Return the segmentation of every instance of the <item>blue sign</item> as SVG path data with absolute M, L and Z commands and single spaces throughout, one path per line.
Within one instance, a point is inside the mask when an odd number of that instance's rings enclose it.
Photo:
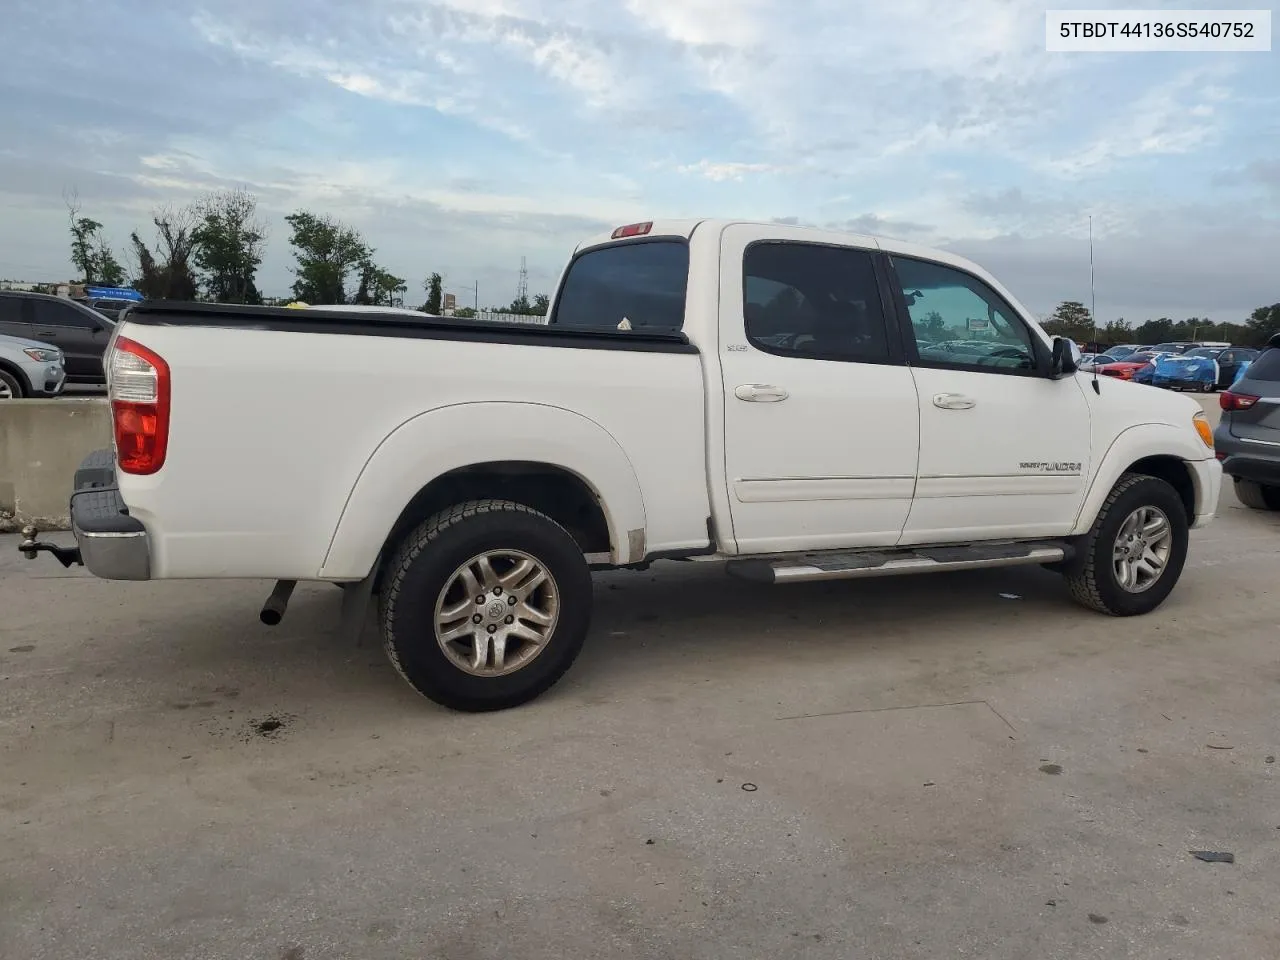
M 85 288 L 89 298 L 127 300 L 140 302 L 145 299 L 138 291 L 128 288 L 90 286 Z

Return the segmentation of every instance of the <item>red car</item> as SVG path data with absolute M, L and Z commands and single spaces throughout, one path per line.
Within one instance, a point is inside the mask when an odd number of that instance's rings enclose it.
M 1121 361 L 1103 364 L 1096 367 L 1096 372 L 1100 374 L 1126 380 L 1131 380 L 1139 369 L 1149 364 L 1157 357 L 1162 355 L 1154 352 L 1139 352 L 1130 355 Z

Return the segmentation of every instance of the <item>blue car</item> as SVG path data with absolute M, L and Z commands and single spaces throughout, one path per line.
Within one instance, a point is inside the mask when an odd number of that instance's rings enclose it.
M 1211 392 L 1217 388 L 1220 376 L 1217 358 L 1223 348 L 1195 348 L 1182 353 L 1165 355 L 1156 359 L 1151 369 L 1151 381 L 1155 386 L 1178 390 L 1194 390 L 1202 392 Z

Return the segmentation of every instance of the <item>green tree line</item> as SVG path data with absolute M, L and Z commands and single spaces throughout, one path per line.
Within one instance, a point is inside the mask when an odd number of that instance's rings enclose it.
M 1042 324 L 1046 332 L 1054 336 L 1064 336 L 1080 343 L 1096 341 L 1103 344 L 1117 345 L 1126 343 L 1147 344 L 1175 341 L 1221 341 L 1244 346 L 1263 347 L 1270 337 L 1280 332 L 1280 303 L 1258 307 L 1241 323 L 1216 321 L 1209 318 L 1195 317 L 1179 320 L 1163 317 L 1132 325 L 1122 318 L 1109 321 L 1095 329 L 1090 310 L 1079 301 L 1063 301 Z
M 70 239 L 70 258 L 79 283 L 109 286 L 130 285 L 148 299 L 206 300 L 224 303 L 259 304 L 265 302 L 256 283 L 268 234 L 266 225 L 258 215 L 256 196 L 240 188 L 211 193 L 183 207 L 161 206 L 152 215 L 153 236 L 146 240 L 135 229 L 129 236 L 134 269 L 127 270 L 105 239 L 103 223 L 83 215 L 75 194 L 66 198 Z M 408 283 L 376 263 L 376 251 L 357 229 L 328 215 L 300 209 L 285 217 L 293 259 L 292 299 L 312 304 L 357 304 L 403 307 Z M 418 309 L 436 315 L 443 311 L 443 279 L 433 271 L 423 283 L 426 299 Z M 527 315 L 546 315 L 549 297 L 540 295 L 489 309 Z M 456 310 L 458 316 L 475 315 L 473 308 Z

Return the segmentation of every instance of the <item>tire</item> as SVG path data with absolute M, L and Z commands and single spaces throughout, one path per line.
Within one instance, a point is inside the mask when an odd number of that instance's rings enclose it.
M 1271 511 L 1280 510 L 1280 488 L 1260 484 L 1254 481 L 1239 479 L 1234 479 L 1234 491 L 1238 499 L 1246 506 L 1253 509 Z
M 591 575 L 580 546 L 559 524 L 536 510 L 515 502 L 489 499 L 463 503 L 436 514 L 407 535 L 391 556 L 378 602 L 385 651 L 401 676 L 419 693 L 438 704 L 458 711 L 479 712 L 506 709 L 531 701 L 554 685 L 574 662 L 582 647 L 589 626 L 593 596 Z M 531 590 L 513 579 L 526 559 L 535 565 L 523 582 L 540 571 L 548 577 Z M 481 596 L 489 601 L 464 608 L 484 578 L 495 587 L 485 587 Z M 497 642 L 471 628 L 476 617 Z M 490 574 L 508 578 L 507 591 Z M 481 557 L 489 559 L 488 573 L 478 564 Z M 444 629 L 437 628 L 437 614 L 447 621 Z M 541 633 L 540 642 L 525 637 Z
M 19 378 L 6 370 L 0 369 L 0 401 L 12 399 L 22 399 L 25 395 L 25 391 Z
M 1081 539 L 1077 563 L 1065 577 L 1073 599 L 1090 609 L 1113 616 L 1133 616 L 1147 613 L 1157 608 L 1173 590 L 1185 563 L 1189 538 L 1189 524 L 1185 507 L 1177 491 L 1165 481 L 1146 475 L 1127 473 L 1122 476 L 1106 499 L 1090 531 Z M 1144 509 L 1162 514 L 1168 525 L 1168 543 L 1161 570 L 1145 587 L 1136 592 L 1123 586 L 1117 573 L 1115 552 L 1121 543 L 1125 525 L 1136 512 Z

